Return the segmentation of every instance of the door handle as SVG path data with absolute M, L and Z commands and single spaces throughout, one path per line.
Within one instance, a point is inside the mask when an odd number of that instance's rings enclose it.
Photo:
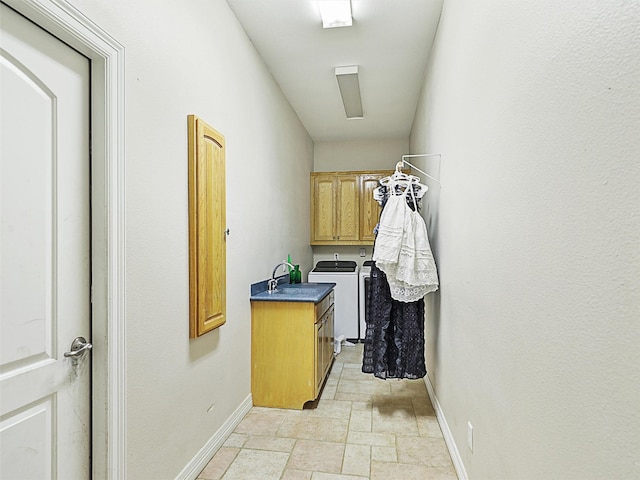
M 65 352 L 63 357 L 69 357 L 76 358 L 82 355 L 84 352 L 92 349 L 92 344 L 88 342 L 84 337 L 79 336 L 74 339 L 71 345 L 71 351 Z

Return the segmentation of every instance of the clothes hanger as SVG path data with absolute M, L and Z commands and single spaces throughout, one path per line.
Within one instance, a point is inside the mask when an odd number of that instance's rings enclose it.
M 391 176 L 383 177 L 380 181 L 381 185 L 386 185 L 393 180 L 401 180 L 403 179 L 408 180 L 410 175 L 403 173 L 401 169 L 402 165 L 402 162 L 398 162 L 395 168 L 395 172 Z
M 396 166 L 395 167 L 395 171 L 392 175 L 393 180 L 406 180 L 410 181 L 412 176 L 404 173 L 402 170 L 402 166 L 403 166 L 402 162 L 397 162 Z
M 401 188 L 403 192 L 411 186 L 414 190 L 414 195 L 418 198 L 422 198 L 428 190 L 428 186 L 421 183 L 419 177 L 402 172 L 403 162 L 397 162 L 394 173 L 390 176 L 385 177 L 380 180 L 380 184 L 387 187 L 387 192 L 393 194 L 398 186 Z M 374 189 L 374 199 L 379 201 L 383 196 L 378 188 Z
M 398 186 L 402 187 L 404 192 L 408 188 L 414 188 L 414 195 L 420 198 L 428 191 L 428 187 L 420 182 L 420 178 L 414 175 L 406 174 L 402 172 L 403 162 L 397 162 L 394 173 L 391 177 L 390 182 L 393 182 L 393 187 Z M 413 187 L 418 187 L 417 189 Z

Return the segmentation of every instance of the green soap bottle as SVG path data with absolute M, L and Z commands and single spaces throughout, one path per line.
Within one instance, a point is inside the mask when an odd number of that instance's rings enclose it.
M 295 265 L 293 270 L 290 275 L 293 275 L 294 277 L 294 283 L 298 284 L 301 283 L 301 272 L 299 269 L 299 265 Z

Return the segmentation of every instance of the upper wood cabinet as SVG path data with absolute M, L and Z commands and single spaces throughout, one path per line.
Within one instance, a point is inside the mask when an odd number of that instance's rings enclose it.
M 313 193 L 311 199 L 311 232 L 312 244 L 331 244 L 347 242 L 359 242 L 360 233 L 359 226 L 359 184 L 358 179 L 355 175 L 335 174 L 319 174 L 311 173 L 311 188 Z
M 373 198 L 373 191 L 378 185 L 378 179 L 390 175 L 393 171 L 377 171 L 373 172 L 311 172 L 311 245 L 370 245 L 374 243 L 373 229 L 378 222 L 380 207 Z
M 359 188 L 358 179 L 350 175 L 336 175 L 336 208 L 337 212 L 336 223 L 336 240 L 341 241 L 358 241 L 360 233 L 359 226 Z
M 381 210 L 380 206 L 373 196 L 373 191 L 379 186 L 379 180 L 389 173 L 385 174 L 364 174 L 359 176 L 360 184 L 360 239 L 364 241 L 374 243 L 375 237 L 373 231 L 378 222 Z

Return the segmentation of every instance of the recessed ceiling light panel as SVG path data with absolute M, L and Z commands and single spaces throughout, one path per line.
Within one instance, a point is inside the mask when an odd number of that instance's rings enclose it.
M 323 28 L 330 28 L 352 26 L 352 16 L 350 0 L 317 0 L 323 24 Z

